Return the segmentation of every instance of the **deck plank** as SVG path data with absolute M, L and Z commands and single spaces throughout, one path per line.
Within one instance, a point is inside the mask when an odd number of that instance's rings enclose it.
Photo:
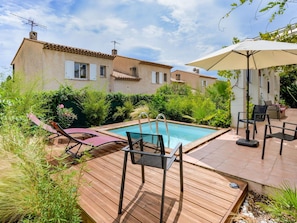
M 136 165 L 132 165 L 130 161 L 128 162 L 122 215 L 118 215 L 118 210 L 119 196 L 122 174 L 124 152 L 120 151 L 123 145 L 117 144 L 110 144 L 92 152 L 93 158 L 82 164 L 74 165 L 71 168 L 79 170 L 83 164 L 84 166 L 83 182 L 79 189 L 79 204 L 85 214 L 83 222 L 159 222 L 162 180 L 162 170 L 148 167 L 145 168 L 146 183 L 141 184 L 141 177 L 140 166 Z M 184 162 L 184 192 L 180 193 L 179 174 L 179 162 L 175 162 L 167 173 L 164 214 L 164 221 L 171 222 L 229 222 L 228 217 L 241 200 L 247 194 L 247 183 L 195 165 L 190 163 Z M 240 187 L 240 189 L 232 189 L 229 185 L 230 182 L 236 182 Z

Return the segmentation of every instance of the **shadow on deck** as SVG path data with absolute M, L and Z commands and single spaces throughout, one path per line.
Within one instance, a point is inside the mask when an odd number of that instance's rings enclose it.
M 79 204 L 83 212 L 83 220 L 88 223 L 93 222 L 159 222 L 162 180 L 162 170 L 146 167 L 146 182 L 142 185 L 140 166 L 128 163 L 123 208 L 123 214 L 117 215 L 124 154 L 121 149 L 124 145 L 116 144 L 110 144 L 101 147 L 100 149 L 93 150 L 91 159 L 83 163 L 84 167 L 83 182 L 79 189 L 80 195 L 79 200 Z M 182 194 L 179 189 L 179 163 L 175 162 L 168 172 L 167 175 L 164 211 L 164 222 L 230 222 L 231 216 L 237 212 L 247 193 L 247 183 L 245 182 L 184 161 L 184 191 Z M 235 183 L 240 187 L 237 189 L 231 188 L 229 183 Z M 81 164 L 77 165 L 72 165 L 71 168 L 78 170 L 81 168 Z M 63 149 L 65 145 L 59 144 L 60 149 Z M 56 153 L 59 149 L 55 147 Z

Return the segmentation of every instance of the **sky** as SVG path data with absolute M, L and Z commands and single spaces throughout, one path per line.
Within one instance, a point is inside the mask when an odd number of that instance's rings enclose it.
M 290 3 L 284 15 L 278 16 L 274 22 L 269 23 L 270 13 L 259 13 L 258 10 L 266 6 L 269 0 L 257 0 L 251 5 L 245 5 L 235 10 L 229 17 L 222 19 L 231 8 L 231 4 L 238 0 L 41 0 L 0 0 L 0 74 L 7 75 L 11 73 L 11 62 L 24 38 L 28 38 L 31 30 L 30 20 L 34 22 L 33 30 L 38 33 L 38 40 L 110 54 L 115 45 L 119 55 L 173 66 L 172 71 L 177 70 L 193 71 L 193 67 L 184 65 L 223 47 L 232 44 L 233 36 L 242 40 L 259 36 L 260 32 L 264 33 L 282 28 L 291 23 L 297 23 L 297 19 L 295 9 L 297 4 Z M 216 71 L 207 71 L 200 69 L 201 74 L 216 76 Z

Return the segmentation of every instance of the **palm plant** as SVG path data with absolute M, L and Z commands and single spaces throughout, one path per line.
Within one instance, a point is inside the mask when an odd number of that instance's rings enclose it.
M 291 187 L 289 183 L 284 183 L 281 187 L 280 189 L 275 189 L 271 194 L 269 197 L 270 198 L 270 202 L 266 203 L 258 203 L 264 210 L 272 215 L 278 222 L 289 223 L 295 223 L 297 218 L 297 192 L 296 188 L 292 187 Z

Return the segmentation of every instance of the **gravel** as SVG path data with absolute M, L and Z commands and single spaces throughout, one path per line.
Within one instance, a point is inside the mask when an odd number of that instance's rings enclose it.
M 247 197 L 241 206 L 239 214 L 235 216 L 235 218 L 234 222 L 237 223 L 277 223 L 271 216 L 260 208 L 256 203 L 259 202 L 268 204 L 269 200 L 266 196 L 265 196 L 252 191 L 249 191 Z

